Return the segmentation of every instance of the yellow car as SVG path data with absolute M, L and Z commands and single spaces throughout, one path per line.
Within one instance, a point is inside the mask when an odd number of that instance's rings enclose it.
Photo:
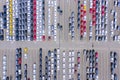
M 11 37 L 13 34 L 11 30 L 9 30 L 11 31 L 9 32 Z
M 12 0 L 9 0 L 9 2 L 12 2 Z
M 84 5 L 83 8 L 86 12 L 86 5 Z
M 24 49 L 24 58 L 27 59 L 28 49 L 26 46 Z
M 26 46 L 24 49 L 24 53 L 28 53 L 28 48 Z
M 11 9 L 9 9 L 9 12 L 12 13 L 14 11 Z

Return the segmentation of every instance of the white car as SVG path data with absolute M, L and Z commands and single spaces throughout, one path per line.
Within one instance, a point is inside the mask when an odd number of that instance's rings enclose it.
M 3 76 L 2 79 L 5 80 L 6 80 L 6 76 Z
M 57 52 L 58 53 L 60 53 L 60 49 L 58 47 Z
M 24 54 L 24 58 L 27 59 L 27 54 Z
M 33 64 L 33 69 L 36 69 L 36 63 Z
M 71 55 L 72 56 L 74 57 L 75 52 L 73 51 L 75 50 L 72 50 Z
M 77 56 L 80 57 L 80 52 L 77 52 Z
M 66 57 L 66 54 L 64 50 L 62 56 L 65 57 Z
M 65 74 L 63 74 L 63 80 L 66 80 Z
M 6 55 L 3 56 L 3 61 L 6 61 L 7 59 Z
M 111 74 L 111 80 L 114 80 L 114 74 Z
M 6 75 L 6 71 L 3 71 L 3 75 Z
M 54 35 L 54 41 L 57 41 L 57 37 L 58 36 Z
M 83 19 L 84 20 L 86 21 L 87 17 L 88 16 L 84 16 Z
M 70 50 L 69 53 L 69 57 L 72 55 Z
M 117 6 L 118 1 L 116 0 L 114 2 L 114 6 Z
M 73 75 L 69 74 L 69 80 L 73 77 L 71 76 Z
M 114 34 L 114 32 L 113 31 L 110 32 L 111 36 L 111 38 Z
M 100 80 L 97 78 L 99 78 L 97 74 L 95 80 Z
M 63 58 L 63 63 L 67 62 L 66 61 L 64 57 Z
M 7 64 L 7 62 L 5 61 L 3 61 L 3 65 L 6 66 Z
M 113 19 L 111 22 L 111 26 L 113 26 Z
M 51 58 L 51 63 L 54 63 L 54 58 Z
M 87 1 L 84 1 L 83 4 L 86 5 Z
M 18 73 L 19 75 L 23 73 L 22 72 L 19 68 Z
M 64 66 L 61 68 L 65 69 L 66 67 L 65 63 L 61 64 Z
M 36 71 L 37 70 L 33 69 L 33 75 L 36 75 Z
M 72 72 L 70 67 L 69 70 L 69 74 Z
M 68 60 L 70 63 L 72 60 L 70 56 Z
M 7 67 L 5 66 L 3 66 L 3 71 L 6 71 L 7 69 Z
M 36 75 L 33 75 L 33 80 L 36 80 Z
M 110 62 L 114 62 L 114 57 L 111 57 L 110 60 Z
M 60 55 L 58 53 L 57 55 L 57 60 L 59 60 L 60 59 Z
M 54 55 L 54 54 L 55 53 L 51 52 L 51 56 L 53 59 Z
M 92 0 L 90 0 L 90 8 L 94 7 L 91 5 L 93 5 Z
M 89 73 L 89 67 L 86 67 L 86 73 Z
M 66 72 L 64 68 L 63 70 L 63 74 L 66 74 Z
M 102 34 L 102 32 L 103 31 L 99 30 L 99 34 Z
M 105 35 L 107 35 L 107 30 L 105 30 Z
M 102 29 L 102 35 L 106 34 L 105 33 L 104 29 L 103 31 Z
M 71 68 L 71 66 L 73 65 L 69 64 L 69 68 Z
M 71 62 L 74 62 L 74 57 L 72 57 Z
M 92 32 L 90 32 L 89 36 L 92 36 Z
M 83 37 L 84 36 L 85 37 L 87 33 L 85 30 Z

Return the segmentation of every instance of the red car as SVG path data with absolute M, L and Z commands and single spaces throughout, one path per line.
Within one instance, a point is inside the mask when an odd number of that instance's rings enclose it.
M 98 52 L 96 52 L 95 55 L 96 58 L 98 58 Z

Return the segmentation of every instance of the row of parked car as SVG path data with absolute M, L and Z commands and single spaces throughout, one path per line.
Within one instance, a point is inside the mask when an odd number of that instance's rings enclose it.
M 2 62 L 3 60 L 2 65 L 2 80 L 12 80 L 12 76 L 7 76 L 7 56 L 5 55 L 3 55 Z
M 67 52 L 65 51 L 62 52 L 62 74 L 63 74 L 63 78 L 61 79 L 66 80 L 66 79 L 73 79 L 72 75 L 74 75 L 74 73 L 76 73 L 77 72 L 77 65 L 75 66 L 75 62 L 74 61 L 75 61 L 75 53 L 74 50 L 69 50 L 68 55 L 67 55 Z M 66 67 L 68 69 L 68 78 L 66 77 L 66 74 L 67 74 L 67 70 L 66 70 Z M 69 56 L 67 57 L 67 56 Z M 69 64 L 67 65 L 67 64 Z M 68 67 L 68 68 L 67 67 Z
M 86 33 L 87 29 L 86 31 L 87 27 L 87 16 L 86 11 L 87 13 L 87 1 L 84 1 L 83 4 L 80 5 L 80 39 L 84 39 L 82 38 L 85 37 L 87 32 Z
M 40 62 L 39 65 L 39 70 L 40 68 L 39 73 L 40 75 L 39 76 L 40 80 L 44 79 L 42 80 L 46 79 L 44 80 L 49 80 L 54 79 L 52 80 L 57 80 L 57 49 L 52 50 L 54 51 L 49 50 L 47 55 L 45 57 L 45 61 L 44 59 L 45 63 L 45 67 L 42 66 L 42 60 L 43 62 L 42 55 L 43 55 L 42 48 L 40 48 L 39 53 L 40 53 L 39 58 L 40 59 L 39 62 Z M 45 72 L 43 72 L 43 67 L 45 70 Z M 44 73 L 44 74 L 43 75 L 43 73 Z M 54 76 L 51 76 L 52 75 Z
M 42 59 L 43 55 L 42 57 L 43 52 L 42 54 L 42 48 L 40 48 L 39 53 L 39 76 L 40 80 L 42 80 L 42 72 L 43 74 L 42 66 L 43 68 L 42 63 Z
M 77 72 L 77 80 L 81 80 L 80 69 L 81 71 L 80 66 L 81 62 L 80 64 L 81 58 L 80 60 L 81 56 L 81 53 L 79 52 L 77 52 L 77 63 L 75 67 L 75 71 L 74 72 L 78 71 Z M 76 67 L 77 65 L 77 69 Z
M 118 77 L 116 72 L 115 71 L 116 67 L 117 68 L 118 59 L 118 55 L 117 52 L 113 51 L 111 51 L 110 54 L 110 70 L 111 76 L 111 80 L 118 80 Z
M 100 41 L 106 41 L 107 39 L 107 33 L 108 19 L 108 1 L 106 0 L 104 1 L 96 1 L 96 11 L 95 9 L 96 13 L 96 23 L 95 34 L 96 36 L 95 35 L 95 40 Z
M 82 60 L 84 60 L 85 64 L 84 69 L 85 67 L 86 76 L 86 80 L 97 80 L 99 79 L 98 74 L 99 76 L 99 66 L 98 68 L 99 62 L 98 64 L 99 57 L 99 53 L 93 49 L 87 50 L 89 49 L 84 49 L 82 54 L 81 53 L 80 51 L 71 50 L 67 51 L 61 51 L 59 48 L 51 50 L 48 50 L 47 54 L 43 54 L 43 51 L 41 47 L 39 50 L 39 61 L 38 68 L 36 62 L 35 62 L 32 64 L 32 80 L 37 80 L 37 75 L 39 71 L 39 78 L 40 80 L 44 79 L 46 80 L 50 80 L 52 79 L 57 80 L 57 79 L 61 73 L 62 74 L 61 76 L 62 80 L 70 79 L 74 79 L 73 75 L 76 76 L 77 80 L 80 80 L 81 78 L 81 60 Z M 16 53 L 15 60 L 16 58 L 15 71 L 15 80 L 22 80 L 22 79 L 26 80 L 30 80 L 30 78 L 28 76 L 29 71 L 29 65 L 27 65 L 27 63 L 22 64 L 22 48 L 18 48 L 16 49 Z M 111 80 L 118 80 L 118 75 L 116 71 L 116 70 L 118 67 L 118 53 L 115 51 L 111 51 L 110 54 L 110 72 Z M 3 67 L 2 69 L 3 73 L 2 78 L 4 80 L 8 80 L 12 78 L 7 76 L 7 56 L 5 55 L 3 55 L 3 60 L 2 58 Z M 28 48 L 24 48 L 25 50 L 24 52 L 28 51 L 26 49 Z M 82 58 L 82 59 L 81 58 L 81 54 L 82 56 L 83 54 Z M 24 66 L 22 69 L 22 65 Z M 23 59 L 26 60 L 27 58 Z M 45 66 L 44 64 L 45 62 Z M 38 69 L 40 70 L 37 70 Z
M 2 68 L 3 72 L 2 80 L 6 80 L 7 76 L 7 58 L 5 54 L 3 57 L 3 70 Z
M 80 29 L 80 6 L 81 8 L 80 4 L 80 0 L 78 0 L 78 4 L 77 7 L 78 11 L 77 16 L 77 22 L 78 24 L 77 23 L 77 28 Z
M 115 8 L 116 7 L 120 7 L 120 0 L 113 0 Z
M 35 62 L 32 66 L 32 74 L 33 72 L 32 80 L 37 80 L 36 75 L 37 73 L 36 64 Z
M 25 80 L 29 79 L 27 77 L 28 72 L 27 68 L 27 64 L 24 64 L 24 80 Z
M 85 49 L 84 48 L 83 53 L 86 57 L 86 62 L 87 60 L 88 64 L 86 67 L 86 80 L 98 80 L 98 52 L 96 52 L 93 48 L 92 50 L 88 50 Z
M 119 27 L 118 22 L 117 17 L 118 19 L 117 11 L 115 9 L 111 9 L 111 11 L 110 12 L 113 17 L 113 21 L 112 19 L 111 23 L 110 27 L 111 26 L 110 32 L 111 38 L 112 36 L 113 41 L 119 41 L 120 39 L 120 35 L 117 33 L 116 32 L 120 31 L 120 25 Z
M 6 10 L 7 9 L 3 8 L 4 12 L 2 13 L 0 13 L 0 40 L 3 41 L 4 39 L 4 29 L 3 24 L 6 26 L 5 22 L 6 24 L 6 16 L 5 18 L 6 14 Z M 4 17 L 4 18 L 3 19 L 3 17 Z
M 53 38 L 55 42 L 57 39 L 57 0 L 55 0 L 54 3 L 54 35 Z
M 0 40 L 3 41 L 4 39 L 4 30 L 2 29 L 0 29 Z
M 7 27 L 6 34 L 7 35 L 6 37 L 7 39 L 24 40 L 32 41 L 33 39 L 37 39 L 41 41 L 41 40 L 45 40 L 46 36 L 45 35 L 45 4 L 44 0 L 40 1 L 37 1 L 33 0 L 33 2 L 31 1 L 25 1 L 25 3 L 21 3 L 21 1 L 16 1 L 12 3 L 12 2 L 8 0 L 4 6 L 4 10 L 2 13 L 3 23 L 4 27 Z M 96 0 L 90 0 L 88 1 L 84 0 L 82 4 L 80 0 L 78 0 L 78 9 L 77 16 L 78 28 L 80 29 L 79 33 L 81 38 L 87 34 L 87 28 L 86 23 L 87 25 L 87 6 L 88 8 L 87 4 L 89 1 L 89 13 L 93 14 L 92 15 L 92 20 L 90 20 L 90 22 L 92 21 L 92 26 L 95 26 L 95 37 L 96 41 L 103 41 L 107 40 L 107 36 L 108 16 L 108 2 L 110 1 L 104 0 L 100 0 L 102 1 Z M 57 12 L 61 14 L 63 13 L 63 11 L 60 6 L 57 6 L 58 1 L 48 1 L 48 18 L 47 16 L 48 22 L 48 37 L 49 39 L 53 38 L 56 42 L 57 36 Z M 117 19 L 116 17 L 111 24 L 114 25 L 115 29 L 119 29 L 120 26 L 113 22 L 118 20 Z M 120 1 L 118 0 L 113 0 L 115 7 L 120 4 Z M 93 35 L 91 26 L 90 27 L 90 28 L 92 31 L 90 31 L 89 38 L 91 41 Z M 113 38 L 113 40 L 118 40 L 119 38 L 119 36 L 118 35 L 114 35 Z M 54 24 L 52 24 L 52 12 L 53 14 L 54 15 L 53 20 Z M 4 36 L 2 35 L 0 35 L 0 39 L 3 40 Z M 72 36 L 73 34 L 72 39 L 75 34 L 71 29 Z M 18 2 L 21 7 L 18 6 L 17 2 Z M 9 16 L 11 15 L 16 15 L 13 17 Z M 55 8 L 52 10 L 51 7 Z M 110 33 L 113 34 L 114 32 L 114 31 Z M 10 3 L 10 5 L 12 6 L 8 7 Z M 17 13 L 19 12 L 20 14 Z M 74 19 L 76 18 L 71 18 Z M 14 21 L 15 23 L 12 22 Z M 7 19 L 6 17 L 7 15 Z M 19 19 L 18 17 L 19 15 Z M 74 23 L 73 25 L 75 25 Z M 52 34 L 52 38 L 51 36 Z M 33 7 L 30 7 L 31 6 Z M 33 27 L 30 27 L 31 26 Z M 17 29 L 18 28 L 20 29 Z
M 52 68 L 48 70 L 50 71 L 51 69 L 51 73 L 53 76 L 53 80 L 56 80 L 57 78 L 57 49 L 55 49 L 52 51 L 47 52 L 49 53 L 49 57 L 51 58 L 49 62 L 51 63 L 48 65 L 52 65 L 50 67 Z
M 3 14 L 2 17 L 4 22 L 2 24 L 2 28 L 3 26 L 6 30 L 6 35 L 5 37 L 7 41 L 12 40 L 17 40 L 15 41 L 21 40 L 19 41 L 23 40 L 22 41 L 26 40 L 30 41 L 37 40 L 35 39 L 42 41 L 40 40 L 44 40 L 45 38 L 44 33 L 45 35 L 44 26 L 45 28 L 44 23 L 45 23 L 44 20 L 45 16 L 44 11 L 45 13 L 44 8 L 44 0 L 40 1 L 32 0 L 34 1 L 25 1 L 21 3 L 21 1 L 14 1 L 12 2 L 11 0 L 7 0 L 6 3 L 3 8 L 4 12 L 0 12 Z
M 48 38 L 49 40 L 53 39 L 55 42 L 57 39 L 57 10 L 58 12 L 57 7 L 57 1 L 51 1 L 49 0 L 48 3 Z M 54 23 L 53 25 L 51 20 L 52 18 L 51 14 L 52 12 L 51 6 L 52 7 L 54 8 L 53 12 L 54 16 L 53 20 L 54 18 Z
M 6 33 L 8 37 L 9 36 L 9 38 L 8 39 L 12 40 L 13 39 L 13 35 L 15 34 L 13 32 L 14 27 L 13 27 L 13 22 L 12 22 L 14 18 L 13 16 L 14 14 L 13 14 L 13 7 L 14 7 L 13 2 L 9 0 L 9 1 L 7 1 L 8 3 L 7 3 L 8 5 L 7 6 L 10 6 L 9 9 L 8 8 L 6 13 L 9 12 L 9 14 L 7 14 L 7 20 L 9 20 L 7 21 L 7 25 L 9 24 L 9 26 L 7 27 L 7 29 L 10 32 Z M 8 17 L 8 16 L 10 16 Z M 9 28 L 8 28 L 9 27 Z M 9 34 L 9 35 L 8 35 Z
M 21 69 L 22 65 L 22 49 L 21 48 L 17 48 L 16 51 L 16 68 L 15 77 L 16 75 L 15 80 L 21 80 L 22 78 L 22 67 Z
M 89 22 L 89 40 L 92 40 L 93 36 L 93 31 L 92 20 Z
M 69 18 L 69 32 L 71 36 L 71 40 L 74 40 L 75 36 L 75 22 L 74 24 L 75 20 L 75 13 L 73 12 L 71 12 L 71 16 Z
M 61 79 L 66 80 L 66 79 L 74 79 L 73 75 L 76 75 L 77 76 L 77 80 L 80 80 L 81 76 L 80 76 L 80 71 L 81 69 L 80 69 L 80 52 L 79 51 L 78 52 L 75 52 L 74 50 L 69 50 L 68 52 L 65 51 L 62 51 L 62 74 L 64 75 L 62 76 L 63 78 Z M 75 57 L 76 53 L 77 53 L 77 57 Z M 68 75 L 68 77 L 65 76 Z M 75 62 L 76 60 L 77 62 Z M 67 54 L 67 53 L 69 53 Z M 58 58 L 58 57 L 57 58 Z M 76 59 L 77 59 L 77 60 Z M 60 64 L 59 64 L 60 65 Z M 67 70 L 66 70 L 67 69 Z
M 16 48 L 16 55 L 15 54 L 16 64 L 15 64 L 15 80 L 22 80 L 22 77 L 24 80 L 30 80 L 30 78 L 28 77 L 28 64 L 26 63 L 25 64 L 22 64 L 22 55 L 23 55 L 23 51 L 22 48 Z M 24 58 L 27 59 L 28 48 L 24 48 Z M 33 70 L 33 74 L 36 74 L 36 71 Z M 24 65 L 23 69 L 24 71 L 22 72 L 22 65 Z M 34 75 L 33 75 L 33 80 L 36 80 L 36 79 L 34 79 Z M 34 64 L 33 64 L 34 65 Z M 34 66 L 33 66 L 34 67 Z

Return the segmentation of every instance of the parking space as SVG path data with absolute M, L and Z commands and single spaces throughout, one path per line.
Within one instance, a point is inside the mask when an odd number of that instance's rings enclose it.
M 95 57 L 95 64 L 93 60 L 93 63 L 89 62 L 92 60 L 91 56 L 93 54 L 88 52 L 91 50 L 94 50 L 92 49 L 85 49 L 89 51 L 86 53 L 84 52 L 84 48 L 78 49 L 68 49 L 65 48 L 61 49 L 57 49 L 57 54 L 56 52 L 57 59 L 57 63 L 56 70 L 57 74 L 56 76 L 57 80 L 64 80 L 73 79 L 78 80 L 78 78 L 86 80 L 90 80 L 94 78 L 96 79 L 94 80 L 100 79 L 105 80 L 109 80 L 112 78 L 111 75 L 111 66 L 110 68 L 111 62 L 110 53 L 111 49 L 93 49 L 95 50 L 95 54 L 94 56 L 98 57 L 98 60 Z M 25 74 L 24 72 L 25 68 L 25 64 L 27 64 L 27 78 L 34 79 L 32 78 L 36 78 L 33 80 L 37 80 L 40 78 L 40 74 L 41 72 L 39 72 L 40 67 L 39 66 L 39 49 L 32 48 L 28 48 L 28 54 L 26 59 L 23 51 L 22 54 L 22 68 L 21 66 L 22 74 L 22 78 L 20 79 L 25 79 Z M 7 70 L 6 74 L 9 78 L 11 77 L 12 79 L 10 80 L 14 80 L 15 78 L 16 73 L 15 68 L 15 49 L 10 50 L 10 49 L 3 50 L 1 49 L 0 55 L 1 53 L 1 58 L 0 62 L 2 66 L 4 64 L 2 64 L 3 62 L 2 57 L 6 55 L 7 65 L 6 64 L 7 68 L 6 68 Z M 42 78 L 48 79 L 47 75 L 50 76 L 50 79 L 54 79 L 55 74 L 52 70 L 52 69 L 54 70 L 55 68 L 56 67 L 52 68 L 52 62 L 54 58 L 52 58 L 53 53 L 51 53 L 51 57 L 49 57 L 48 51 L 50 50 L 48 49 L 44 49 L 43 47 L 42 51 Z M 119 78 L 119 64 L 120 66 L 119 57 L 119 49 L 113 49 L 111 50 L 116 52 L 118 56 L 117 57 L 117 66 L 114 71 L 117 75 L 118 80 Z M 46 56 L 48 56 L 48 61 L 49 59 L 50 60 L 51 68 L 50 73 L 48 69 L 48 74 L 46 74 L 46 66 L 47 68 L 46 61 Z M 36 63 L 36 71 L 34 72 L 33 64 L 34 66 Z M 0 67 L 1 72 L 3 72 L 3 66 Z M 51 52 L 53 52 L 55 50 L 51 48 Z M 2 78 L 3 77 L 2 73 L 0 73 L 1 75 L 0 77 Z M 96 63 L 96 59 L 98 62 L 99 63 Z M 96 72 L 97 68 L 99 70 Z M 94 71 L 94 69 L 95 70 L 95 74 Z M 98 77 L 96 76 L 97 74 L 98 76 Z M 24 49 L 23 47 L 22 50 Z M 48 62 L 49 65 L 49 61 Z M 92 70 L 93 72 L 91 72 Z M 93 59 L 94 60 L 94 57 Z
M 120 7 L 117 6 L 120 4 L 119 0 L 43 0 L 43 2 L 36 0 L 34 0 L 34 4 L 32 8 L 34 15 L 30 9 L 30 3 L 33 3 L 28 1 L 27 10 L 28 10 L 27 14 L 28 14 L 27 18 L 22 17 L 21 20 L 26 21 L 23 19 L 28 19 L 27 24 L 23 25 L 18 24 L 18 14 L 15 14 L 11 11 L 15 8 L 10 7 L 6 13 L 6 9 L 10 4 L 6 3 L 7 6 L 4 5 L 0 11 L 2 10 L 2 13 L 0 13 L 0 27 L 0 40 L 4 40 L 0 42 L 0 80 L 5 80 L 9 76 L 10 80 L 14 80 L 17 78 L 22 78 L 19 80 L 77 80 L 112 80 L 117 80 L 114 78 L 120 78 L 120 68 L 119 70 L 120 62 L 119 63 L 120 56 L 119 51 L 120 29 Z M 111 51 L 117 53 L 117 57 L 115 56 L 111 56 L 110 53 Z M 23 48 L 21 52 L 16 52 L 16 48 L 21 48 L 19 47 Z M 14 4 L 10 1 L 11 6 L 15 7 L 16 1 Z M 39 47 L 43 48 L 41 54 L 39 48 Z M 88 51 L 84 55 L 84 48 Z M 5 15 L 11 13 L 7 17 Z M 25 25 L 29 26 L 25 29 Z M 1 26 L 6 23 L 7 29 L 5 25 Z M 19 29 L 16 27 L 19 25 Z M 93 48 L 95 51 L 92 52 Z M 4 1 L 2 0 L 2 4 Z M 0 6 L 2 6 L 1 4 L 0 2 Z M 27 67 L 25 67 L 26 65 L 27 63 Z M 11 16 L 16 15 L 13 17 Z M 22 53 L 22 57 L 21 54 L 19 54 Z
M 67 41 L 71 42 L 75 41 L 80 42 L 80 41 L 85 42 L 90 41 L 88 42 L 101 41 L 109 41 L 107 42 L 115 41 L 119 41 L 120 35 L 119 37 L 120 31 L 119 29 L 120 25 L 119 19 L 120 17 L 118 15 L 120 12 L 119 6 L 119 1 L 117 0 L 110 1 L 104 0 L 106 1 L 98 0 L 88 0 L 90 1 L 84 0 L 64 0 L 58 1 L 60 0 L 38 1 L 34 1 L 33 7 L 34 9 L 30 8 L 32 2 L 28 1 L 29 2 L 25 2 L 25 4 L 28 3 L 27 8 L 28 11 L 28 13 L 22 11 L 21 14 L 14 14 L 15 11 L 18 12 L 20 11 L 16 9 L 20 9 L 21 11 L 21 8 L 11 8 L 13 7 L 17 7 L 17 2 L 12 3 L 11 0 L 9 5 L 8 3 L 9 1 L 7 0 L 6 3 L 6 7 L 4 4 L 2 14 L 3 14 L 1 18 L 4 18 L 2 23 L 0 24 L 4 24 L 3 29 L 4 27 L 4 36 L 5 37 L 1 36 L 0 40 L 3 40 L 3 37 L 5 41 L 14 40 L 18 41 L 19 40 L 26 41 L 24 40 L 33 41 L 53 41 L 57 42 L 61 41 L 63 42 Z M 26 24 L 24 25 L 17 24 L 18 22 L 22 23 L 18 20 L 23 20 L 25 22 L 24 18 L 25 19 L 27 19 L 28 18 L 27 24 L 30 24 L 26 28 L 24 27 Z M 24 15 L 25 18 L 17 17 L 20 16 L 25 13 L 29 15 L 28 16 Z M 34 13 L 32 15 L 32 13 L 31 9 L 32 9 Z M 22 31 L 18 29 L 18 28 L 23 29 Z M 7 15 L 10 17 L 5 17 L 5 15 Z M 11 7 L 10 8 L 7 6 L 11 5 Z M 14 28 L 17 27 L 16 25 L 20 26 L 17 28 Z M 24 8 L 26 8 L 26 7 L 21 5 Z M 33 27 L 32 29 L 30 26 L 30 25 Z M 33 18 L 33 20 L 30 19 Z M 7 23 L 6 20 L 8 21 Z M 12 20 L 10 21 L 7 20 Z M 33 24 L 31 23 L 34 22 Z M 39 5 L 40 3 L 40 7 Z M 36 8 L 35 6 L 36 4 Z M 35 16 L 36 14 L 36 18 Z

